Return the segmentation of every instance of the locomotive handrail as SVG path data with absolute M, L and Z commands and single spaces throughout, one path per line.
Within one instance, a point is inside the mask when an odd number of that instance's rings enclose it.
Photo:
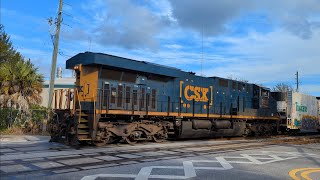
M 136 92 L 135 98 L 131 91 L 130 98 L 126 97 L 125 90 L 121 91 L 117 90 L 115 94 L 111 94 L 113 90 L 107 90 L 107 93 L 103 92 L 106 90 L 96 89 L 102 91 L 100 96 L 98 92 L 94 92 L 93 99 L 94 97 L 94 115 L 100 114 L 107 114 L 111 113 L 118 114 L 144 115 L 179 116 L 202 117 L 211 118 L 209 117 L 222 118 L 229 118 L 234 119 L 240 118 L 244 119 L 257 118 L 257 116 L 263 116 L 260 118 L 264 119 L 272 117 L 272 119 L 276 119 L 277 117 L 261 110 L 260 115 L 256 114 L 259 113 L 254 109 L 246 115 L 239 111 L 239 106 L 234 106 L 234 102 L 228 105 L 222 101 L 220 101 L 215 104 L 211 105 L 210 101 L 206 102 L 187 101 L 183 103 L 180 97 L 171 97 L 167 95 L 157 94 L 154 101 L 146 96 L 141 98 L 141 95 L 147 95 L 142 93 Z M 247 99 L 243 102 L 250 103 L 250 98 L 244 97 Z M 252 107 L 246 105 L 240 108 L 246 107 L 250 108 Z M 120 91 L 121 96 L 117 96 Z M 111 96 L 111 100 L 109 99 L 109 95 Z M 233 110 L 234 107 L 237 110 Z M 120 102 L 120 105 L 117 103 Z
M 93 98 L 94 104 L 93 102 L 94 106 L 94 124 L 96 121 L 96 99 L 94 91 L 93 92 Z
M 77 99 L 79 106 L 79 111 L 78 120 L 78 124 L 80 124 L 81 117 L 82 107 L 81 109 L 81 104 L 79 96 L 79 92 L 77 88 L 75 88 L 75 91 L 77 95 Z M 76 109 L 75 106 L 74 109 Z

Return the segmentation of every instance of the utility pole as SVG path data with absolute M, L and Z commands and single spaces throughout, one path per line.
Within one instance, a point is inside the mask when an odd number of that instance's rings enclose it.
M 58 17 L 57 22 L 57 26 L 55 36 L 54 48 L 53 50 L 52 59 L 51 72 L 49 88 L 49 94 L 48 105 L 48 109 L 51 110 L 52 106 L 53 95 L 54 87 L 55 74 L 56 68 L 57 56 L 58 52 L 59 38 L 62 15 L 62 12 L 63 0 L 60 0 L 59 7 Z
M 296 75 L 296 92 L 299 92 L 299 77 L 298 70 L 295 75 Z
M 48 105 L 47 107 L 49 112 L 48 116 L 48 120 L 49 120 L 51 116 L 50 112 L 52 108 L 52 104 L 54 88 L 54 84 L 56 67 L 57 58 L 59 41 L 60 28 L 61 24 L 62 16 L 62 12 L 63 0 L 60 0 L 59 7 L 58 16 L 56 24 L 57 27 L 56 27 L 54 46 L 52 57 L 51 71 L 49 87 L 49 94 Z M 43 125 L 42 132 L 45 133 L 46 131 L 47 122 L 48 121 L 44 120 Z
M 201 76 L 203 76 L 203 25 L 202 28 L 202 34 L 201 32 L 202 40 L 202 51 L 201 54 L 202 52 L 201 56 L 202 54 L 201 59 Z

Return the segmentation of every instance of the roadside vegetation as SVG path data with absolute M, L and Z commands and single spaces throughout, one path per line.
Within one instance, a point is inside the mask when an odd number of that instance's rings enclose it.
M 39 106 L 42 100 L 40 94 L 42 91 L 43 83 L 44 79 L 42 75 L 38 73 L 38 69 L 31 63 L 30 59 L 27 60 L 14 48 L 9 36 L 5 31 L 3 25 L 0 24 L 0 132 L 3 133 L 36 133 L 40 131 L 40 126 L 42 121 L 46 115 L 46 109 Z
M 291 85 L 284 83 L 279 83 L 275 85 L 272 90 L 276 92 L 285 92 L 294 91 L 294 89 Z

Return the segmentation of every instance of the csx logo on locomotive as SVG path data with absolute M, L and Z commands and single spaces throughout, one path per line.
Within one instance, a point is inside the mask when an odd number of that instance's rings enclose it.
M 209 90 L 209 88 L 206 88 L 197 86 L 187 85 L 184 90 L 184 95 L 187 101 L 190 101 L 194 99 L 195 101 L 199 102 L 208 102 L 208 99 L 207 94 Z
M 191 101 L 194 100 L 197 102 L 207 102 L 210 100 L 212 103 L 212 86 L 208 87 L 210 88 L 206 87 L 197 86 L 189 85 L 183 86 L 184 81 L 180 81 L 180 96 L 181 98 L 183 94 L 184 96 L 184 97 L 187 101 Z M 209 90 L 211 90 L 211 98 L 209 95 Z

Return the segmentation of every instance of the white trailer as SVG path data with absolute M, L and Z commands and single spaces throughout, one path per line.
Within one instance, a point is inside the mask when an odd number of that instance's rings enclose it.
M 292 121 L 288 121 L 288 128 L 291 129 L 300 129 L 300 131 L 308 132 L 309 131 L 317 131 L 319 124 L 318 101 L 316 97 L 295 92 L 288 92 L 287 96 L 288 100 L 287 102 L 288 106 L 288 108 L 287 112 L 288 118 Z
M 282 119 L 282 127 L 286 127 L 286 130 L 290 131 L 311 132 L 315 132 L 320 130 L 320 116 L 319 112 L 320 104 L 320 99 L 313 96 L 291 91 L 286 93 L 280 93 L 281 98 L 277 99 L 277 109 Z

